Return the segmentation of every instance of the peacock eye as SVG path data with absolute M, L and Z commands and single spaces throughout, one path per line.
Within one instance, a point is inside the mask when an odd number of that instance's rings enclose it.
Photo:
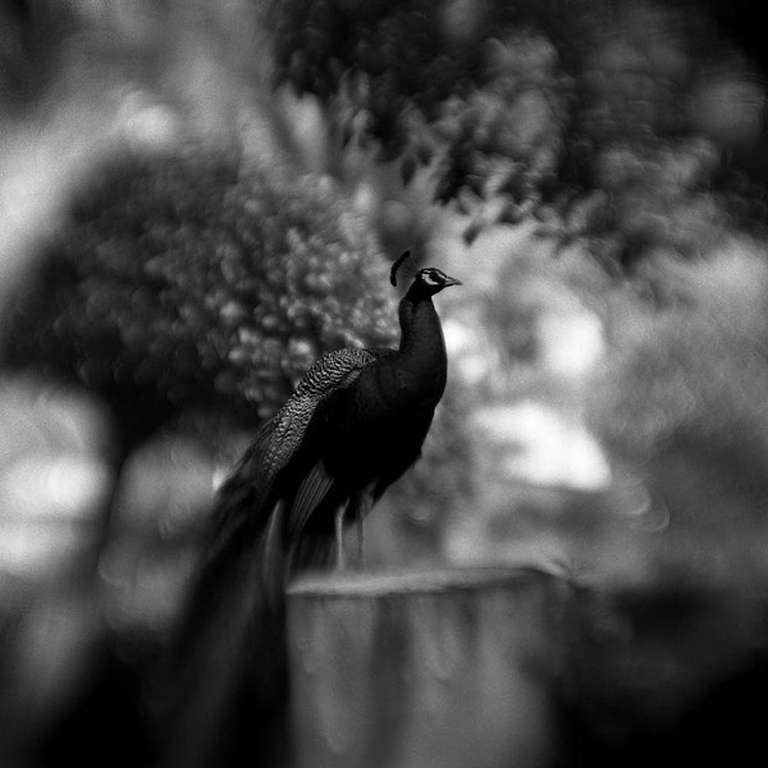
M 424 282 L 428 285 L 433 286 L 439 285 L 440 282 L 436 273 L 434 270 L 430 270 L 423 273 L 424 278 Z

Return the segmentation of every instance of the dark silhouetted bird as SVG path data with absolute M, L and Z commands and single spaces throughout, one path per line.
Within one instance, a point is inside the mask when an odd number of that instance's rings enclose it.
M 345 518 L 359 522 L 389 486 L 417 460 L 446 383 L 446 354 L 441 324 L 431 298 L 443 289 L 461 283 L 434 267 L 420 269 L 399 305 L 401 336 L 399 349 L 345 349 L 325 354 L 309 370 L 285 405 L 262 427 L 236 469 L 220 489 L 199 577 L 193 589 L 175 655 L 177 712 L 169 732 L 172 765 L 185 766 L 230 764 L 235 752 L 253 764 L 280 765 L 285 759 L 281 740 L 286 694 L 284 591 L 287 573 L 326 560 L 335 547 L 341 553 L 341 530 Z M 391 268 L 391 282 L 395 286 L 397 269 L 408 255 L 407 251 Z

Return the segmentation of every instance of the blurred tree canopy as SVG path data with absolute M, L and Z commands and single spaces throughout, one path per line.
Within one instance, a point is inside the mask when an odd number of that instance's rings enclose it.
M 74 206 L 70 224 L 46 248 L 35 275 L 6 318 L 6 363 L 16 367 L 33 366 L 51 375 L 73 378 L 129 409 L 129 427 L 142 433 L 158 426 L 173 412 L 182 408 L 215 408 L 251 423 L 272 413 L 288 396 L 300 376 L 322 352 L 342 346 L 387 345 L 395 338 L 394 300 L 387 278 L 387 265 L 374 237 L 331 180 L 307 177 L 281 182 L 243 164 L 237 156 L 191 151 L 186 154 L 124 157 L 103 168 Z
M 398 157 L 406 183 L 420 167 L 429 166 L 437 202 L 452 202 L 475 219 L 465 232 L 468 241 L 492 222 L 518 223 L 532 214 L 542 223 L 542 232 L 564 239 L 585 238 L 607 264 L 632 264 L 664 239 L 686 256 L 696 251 L 697 241 L 727 216 L 753 228 L 763 226 L 766 193 L 751 178 L 762 130 L 764 99 L 758 71 L 695 4 L 681 3 L 669 7 L 649 2 L 586 0 L 577 2 L 523 3 L 410 0 L 399 3 L 298 0 L 273 6 L 277 79 L 321 99 L 342 142 L 353 139 L 378 146 L 382 159 Z M 678 227 L 683 234 L 669 236 Z

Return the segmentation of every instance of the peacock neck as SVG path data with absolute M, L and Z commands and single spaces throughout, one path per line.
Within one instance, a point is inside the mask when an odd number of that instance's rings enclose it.
M 441 390 L 445 380 L 446 360 L 446 352 L 441 323 L 430 296 L 409 291 L 400 302 L 399 315 L 401 330 L 401 338 L 399 350 L 402 364 L 414 372 L 423 372 L 430 379 L 435 379 L 429 383 L 437 385 Z

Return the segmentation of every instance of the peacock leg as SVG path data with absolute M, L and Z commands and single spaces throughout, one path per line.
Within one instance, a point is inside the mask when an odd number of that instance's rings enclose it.
M 356 524 L 357 539 L 356 567 L 361 570 L 364 568 L 364 520 L 372 505 L 372 499 L 369 493 L 364 491 L 353 496 L 350 500 L 347 509 L 349 516 L 353 518 Z
M 346 507 L 340 507 L 335 517 L 336 553 L 336 564 L 337 570 L 344 570 L 346 566 L 343 541 L 343 535 L 344 521 L 347 517 L 355 521 L 357 536 L 356 568 L 362 569 L 364 564 L 364 519 L 371 506 L 371 501 L 369 495 L 365 493 L 359 493 L 350 497 Z
M 336 551 L 336 570 L 344 570 L 346 566 L 345 561 L 343 537 L 345 510 L 345 506 L 340 506 L 335 515 L 335 529 Z
M 361 571 L 364 567 L 364 514 L 362 514 L 362 510 L 359 506 L 356 520 L 357 538 L 357 566 Z

